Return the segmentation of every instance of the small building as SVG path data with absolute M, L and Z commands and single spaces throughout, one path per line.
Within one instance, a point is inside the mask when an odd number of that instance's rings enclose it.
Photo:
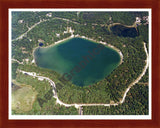
M 149 20 L 148 16 L 143 16 L 143 20 L 149 21 L 147 20 Z
M 66 33 L 68 33 L 68 31 L 64 31 L 64 35 Z
M 112 21 L 112 17 L 110 15 L 109 20 L 110 21 Z
M 48 13 L 47 12 L 46 17 L 52 17 L 52 13 Z
M 73 34 L 74 30 L 73 31 L 71 27 L 67 27 L 67 30 L 62 33 L 66 34 L 64 33 L 69 33 Z
M 72 31 L 71 27 L 67 27 L 68 34 L 69 33 L 73 32 Z
M 140 17 L 136 17 L 136 23 L 141 23 L 141 18 Z
M 143 16 L 143 20 L 147 22 L 145 23 L 144 24 L 144 25 L 149 24 L 149 17 L 147 16 Z
M 21 23 L 19 24 L 23 23 L 23 20 L 19 20 L 18 23 Z
M 56 36 L 59 37 L 60 37 L 60 34 L 56 33 Z
M 32 63 L 35 63 L 35 60 L 33 58 Z

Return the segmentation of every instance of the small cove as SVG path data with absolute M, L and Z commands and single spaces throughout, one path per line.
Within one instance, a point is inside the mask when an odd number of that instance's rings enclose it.
M 71 82 L 74 84 L 78 86 L 84 86 L 91 85 L 100 80 L 103 79 L 111 73 L 119 64 L 121 59 L 120 56 L 116 50 L 115 52 L 115 50 L 98 43 L 88 40 L 80 38 L 72 38 L 58 44 L 45 48 L 40 47 L 35 50 L 34 53 L 35 63 L 36 61 L 37 66 L 45 68 L 50 69 L 59 73 L 62 75 L 65 73 L 72 77 Z M 80 70 L 77 72 L 75 71 L 75 67 Z

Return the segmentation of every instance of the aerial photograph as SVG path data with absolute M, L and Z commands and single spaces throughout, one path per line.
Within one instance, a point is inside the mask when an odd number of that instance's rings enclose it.
M 149 91 L 150 87 L 149 76 L 150 63 L 149 60 L 150 56 L 149 25 L 149 11 L 123 11 L 91 10 L 45 10 L 17 10 L 19 9 L 10 11 L 10 70 L 10 98 L 9 102 L 11 107 L 11 115 L 66 115 L 77 115 L 82 117 L 86 115 L 92 116 L 97 115 L 149 115 Z

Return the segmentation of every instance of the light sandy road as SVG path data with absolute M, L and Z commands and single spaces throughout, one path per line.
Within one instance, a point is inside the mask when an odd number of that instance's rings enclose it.
M 99 103 L 83 104 L 69 104 L 65 103 L 60 100 L 59 99 L 56 92 L 56 86 L 54 82 L 49 78 L 47 77 L 35 75 L 37 74 L 34 72 L 28 72 L 20 70 L 17 71 L 24 73 L 22 74 L 24 74 L 28 75 L 42 79 L 44 79 L 48 81 L 49 81 L 49 82 L 53 89 L 53 95 L 54 93 L 53 97 L 56 99 L 56 103 L 61 104 L 59 105 L 64 105 L 65 107 L 69 107 L 73 106 L 80 110 L 82 108 L 80 107 L 87 106 L 116 106 L 125 102 L 125 97 L 126 99 L 127 94 L 132 86 L 133 86 L 137 83 L 139 82 L 139 81 L 143 76 L 146 72 L 147 69 L 149 65 L 149 56 L 147 50 L 146 45 L 143 41 L 144 45 L 144 49 L 147 57 L 145 63 L 146 61 L 146 64 L 142 72 L 136 80 L 129 85 L 124 94 L 122 100 L 116 103 L 110 104 Z
M 74 23 L 75 24 L 80 24 L 77 22 L 75 22 L 68 19 L 57 17 L 55 17 L 51 19 L 45 19 L 41 20 L 33 25 L 34 26 L 28 27 L 28 30 L 24 33 L 15 39 L 11 40 L 14 41 L 21 39 L 25 36 L 27 35 L 27 33 L 37 26 L 39 24 L 43 22 L 44 22 L 56 19 L 60 19 L 65 21 Z
M 53 18 L 56 19 L 60 19 L 66 21 L 71 22 L 75 24 L 80 24 L 80 23 L 73 21 L 72 21 L 68 19 L 57 17 Z
M 15 59 L 11 59 L 11 60 L 16 62 L 20 64 L 23 64 L 23 62 L 21 62 Z
M 25 74 L 31 76 L 35 78 L 36 77 L 42 79 L 40 80 L 44 80 L 44 79 L 48 81 L 52 87 L 53 89 L 53 97 L 56 98 L 56 103 L 61 104 L 59 105 L 64 105 L 65 107 L 69 107 L 73 106 L 77 108 L 81 107 L 82 106 L 106 106 L 115 105 L 113 106 L 118 105 L 117 103 L 113 104 L 104 104 L 100 103 L 90 104 L 75 104 L 77 103 L 73 104 L 69 104 L 65 103 L 60 100 L 59 99 L 57 95 L 56 89 L 56 85 L 55 84 L 50 78 L 42 76 L 38 76 L 35 72 L 28 72 L 20 70 L 17 71 L 24 73 L 22 74 Z
M 59 99 L 56 92 L 56 86 L 54 82 L 50 79 L 46 77 L 41 76 L 37 76 L 35 72 L 28 72 L 19 70 L 20 72 L 25 73 L 28 75 L 39 78 L 43 79 L 47 79 L 45 80 L 49 81 L 50 84 L 53 88 L 53 95 L 54 93 L 53 97 L 56 98 L 56 102 L 61 105 L 63 105 L 67 107 L 75 106 L 76 108 L 80 108 L 82 106 L 109 106 L 113 105 L 114 106 L 124 103 L 126 96 L 132 86 L 139 82 L 139 81 L 143 76 L 146 72 L 147 69 L 149 65 L 149 58 L 145 42 L 143 42 L 144 44 L 144 49 L 147 57 L 145 63 L 146 61 L 146 64 L 142 72 L 137 79 L 130 84 L 124 93 L 122 100 L 116 103 L 110 104 L 94 103 L 96 104 L 67 104 L 63 102 L 60 100 Z M 36 23 L 27 30 L 26 32 L 15 39 L 11 40 L 13 41 L 21 39 L 26 35 L 27 35 L 27 33 L 37 26 L 39 24 L 43 22 L 55 19 L 59 19 L 70 22 L 77 24 L 80 24 L 77 22 L 75 22 L 68 19 L 56 17 L 55 17 L 51 19 L 40 20 L 38 23 Z M 14 59 L 12 59 L 12 61 L 16 61 L 20 64 L 24 64 Z
M 36 23 L 32 26 L 30 28 L 29 27 L 27 31 L 15 39 L 11 40 L 14 41 L 21 39 L 25 36 L 27 35 L 27 33 L 37 26 L 39 24 L 48 20 L 40 20 L 40 21 Z
M 145 62 L 146 64 L 142 72 L 137 79 L 130 84 L 126 90 L 121 101 L 119 102 L 122 103 L 126 100 L 125 99 L 127 94 L 132 86 L 139 82 L 139 81 L 145 74 L 149 65 L 149 56 L 147 51 L 146 44 L 147 43 L 143 42 L 144 46 L 144 49 L 146 54 L 146 58 Z

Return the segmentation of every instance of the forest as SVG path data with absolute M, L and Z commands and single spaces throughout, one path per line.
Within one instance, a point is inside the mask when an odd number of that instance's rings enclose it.
M 50 19 L 46 21 L 41 23 L 34 28 L 30 31 L 21 39 L 12 41 L 12 58 L 24 63 L 25 64 L 19 64 L 16 62 L 12 63 L 12 79 L 14 79 L 20 83 L 30 85 L 35 88 L 38 93 L 37 98 L 33 105 L 33 109 L 30 111 L 22 113 L 20 114 L 49 114 L 53 115 L 62 114 L 78 114 L 78 110 L 73 107 L 69 108 L 65 108 L 64 106 L 56 105 L 54 98 L 50 98 L 50 99 L 46 101 L 45 94 L 50 93 L 50 84 L 41 82 L 31 77 L 25 75 L 18 72 L 17 69 L 20 69 L 26 71 L 36 72 L 43 76 L 49 77 L 51 79 L 56 83 L 56 89 L 58 96 L 60 100 L 66 103 L 109 103 L 112 101 L 117 102 L 121 100 L 125 90 L 128 86 L 131 83 L 137 78 L 142 71 L 145 65 L 146 55 L 144 49 L 143 42 L 147 43 L 147 49 L 149 45 L 148 36 L 148 25 L 141 24 L 137 28 L 137 37 L 126 37 L 115 35 L 113 31 L 109 31 L 108 25 L 114 23 L 120 23 L 126 25 L 132 25 L 135 21 L 135 17 L 140 17 L 147 16 L 149 12 L 80 12 L 78 16 L 76 12 L 13 12 L 12 15 L 15 18 L 12 18 L 12 39 L 16 38 L 28 30 L 28 27 L 30 27 L 42 19 Z M 50 70 L 41 68 L 31 63 L 33 59 L 33 50 L 37 47 L 39 47 L 39 43 L 43 41 L 44 47 L 50 45 L 59 40 L 69 37 L 72 33 L 64 33 L 67 27 L 71 27 L 74 31 L 74 35 L 79 35 L 91 38 L 97 41 L 103 41 L 108 43 L 120 49 L 123 54 L 123 63 L 114 70 L 109 76 L 102 80 L 90 86 L 79 87 L 75 85 L 70 82 L 63 83 L 58 79 L 61 77 L 60 74 Z M 136 84 L 129 92 L 126 99 L 125 103 L 121 105 L 114 107 L 115 106 L 107 107 L 83 107 L 83 113 L 86 115 L 102 115 L 129 114 L 144 115 L 148 114 L 148 87 L 140 84 Z M 148 83 L 148 71 L 141 80 L 141 83 Z M 65 18 L 71 20 L 69 21 L 58 19 L 53 19 L 56 17 Z M 52 13 L 52 17 L 47 17 L 46 14 Z M 44 91 L 43 85 L 47 85 L 47 90 Z M 17 114 L 17 112 L 13 110 L 13 114 Z M 24 61 L 25 59 L 29 59 L 29 62 Z M 21 23 L 17 22 L 20 20 L 24 21 Z M 76 22 L 77 24 L 73 23 L 72 21 Z M 42 106 L 41 102 L 44 101 Z M 61 36 L 57 36 L 58 33 Z

